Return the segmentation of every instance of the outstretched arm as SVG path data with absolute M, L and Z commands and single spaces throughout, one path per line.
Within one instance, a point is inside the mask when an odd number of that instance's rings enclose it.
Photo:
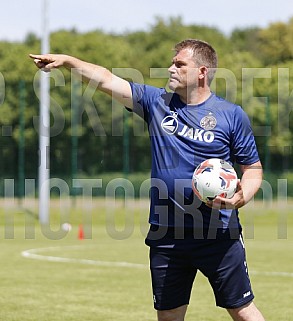
M 101 66 L 86 62 L 74 57 L 68 55 L 58 54 L 50 54 L 40 55 L 30 54 L 30 56 L 34 61 L 37 67 L 42 70 L 47 72 L 55 68 L 65 67 L 66 69 L 71 70 L 75 73 L 82 76 L 83 81 L 87 82 L 97 87 L 101 91 L 106 93 L 114 98 L 126 107 L 131 108 L 133 107 L 132 98 L 132 92 L 130 87 L 129 82 L 117 76 L 112 73 L 107 69 Z

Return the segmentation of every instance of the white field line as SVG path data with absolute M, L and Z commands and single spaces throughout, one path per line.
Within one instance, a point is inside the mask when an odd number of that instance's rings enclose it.
M 79 259 L 46 255 L 38 254 L 41 252 L 47 252 L 59 250 L 63 248 L 81 249 L 84 246 L 58 246 L 56 247 L 38 248 L 26 250 L 21 252 L 21 255 L 26 258 L 52 262 L 71 263 L 76 263 L 88 265 L 92 265 L 110 267 L 116 267 L 139 268 L 148 268 L 147 264 L 134 263 L 117 261 L 118 262 L 112 261 L 93 260 L 87 259 Z M 286 277 L 293 278 L 293 272 L 269 271 L 261 271 L 250 270 L 249 273 L 251 275 L 272 276 L 279 277 Z
M 62 257 L 47 255 L 37 254 L 43 252 L 47 252 L 61 249 L 66 247 L 59 247 L 55 247 L 39 248 L 26 250 L 21 252 L 21 255 L 26 258 L 39 260 L 44 261 L 56 262 L 69 263 L 76 263 L 88 265 L 93 265 L 111 267 L 117 267 L 140 268 L 146 268 L 149 266 L 145 264 L 125 262 L 117 261 L 119 262 L 111 261 L 94 260 L 86 259 L 78 259 L 72 258 Z M 68 246 L 65 248 L 76 248 L 80 249 L 80 246 Z
M 269 271 L 271 272 L 266 271 L 258 272 L 260 271 L 249 270 L 249 274 L 252 275 L 269 276 L 286 277 L 293 278 L 293 272 L 284 272 L 278 271 L 280 272 L 274 271 Z

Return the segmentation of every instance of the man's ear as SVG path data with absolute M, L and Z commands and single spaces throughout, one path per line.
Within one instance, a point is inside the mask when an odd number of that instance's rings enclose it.
M 208 70 L 208 68 L 204 66 L 201 66 L 199 69 L 199 79 L 203 79 L 207 76 Z

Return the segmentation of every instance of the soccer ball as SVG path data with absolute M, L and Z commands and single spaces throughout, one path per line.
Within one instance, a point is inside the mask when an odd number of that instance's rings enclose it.
M 193 174 L 192 183 L 192 187 L 195 194 L 204 202 L 213 200 L 216 196 L 220 196 L 226 198 L 232 198 L 236 191 L 238 178 L 237 179 L 237 174 L 233 167 L 227 162 L 223 160 L 216 158 L 212 158 L 202 162 L 200 165 L 198 165 Z

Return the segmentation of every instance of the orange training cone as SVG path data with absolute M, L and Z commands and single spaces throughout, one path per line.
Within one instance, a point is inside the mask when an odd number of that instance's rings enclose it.
M 79 225 L 78 235 L 78 239 L 81 240 L 85 239 L 84 238 L 84 235 L 83 226 L 81 225 Z

